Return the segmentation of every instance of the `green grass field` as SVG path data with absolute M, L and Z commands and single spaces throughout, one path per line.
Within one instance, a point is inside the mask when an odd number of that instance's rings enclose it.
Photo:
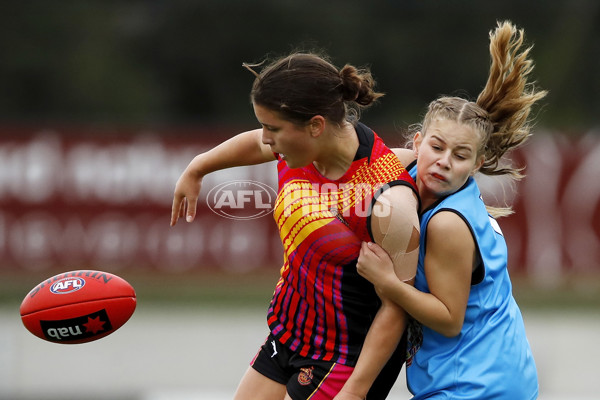
M 113 272 L 131 283 L 136 290 L 139 305 L 171 305 L 239 307 L 266 308 L 271 297 L 278 275 L 278 270 L 268 271 L 261 270 L 247 273 L 201 272 L 193 272 L 173 274 L 124 270 Z M 545 309 L 600 309 L 600 274 L 590 276 L 565 278 L 558 287 L 549 288 L 538 285 L 523 277 L 513 277 L 514 295 L 522 308 Z M 23 298 L 35 285 L 59 271 L 50 273 L 36 272 L 0 272 L 0 304 L 10 307 L 19 305 Z

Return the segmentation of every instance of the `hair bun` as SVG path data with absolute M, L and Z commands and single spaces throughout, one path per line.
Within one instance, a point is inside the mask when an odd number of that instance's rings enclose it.
M 339 74 L 341 81 L 340 90 L 341 88 L 342 99 L 345 101 L 354 101 L 358 98 L 360 91 L 361 81 L 357 74 L 357 70 L 354 66 L 347 65 L 340 69 Z

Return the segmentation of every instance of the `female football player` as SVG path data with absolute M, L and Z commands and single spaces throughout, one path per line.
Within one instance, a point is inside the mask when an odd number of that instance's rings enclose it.
M 499 226 L 494 217 L 510 214 L 510 209 L 486 209 L 474 177 L 476 172 L 488 175 L 504 175 L 521 178 L 520 170 L 502 164 L 502 155 L 522 144 L 530 134 L 529 116 L 532 105 L 547 93 L 537 90 L 526 80 L 534 65 L 528 57 L 530 48 L 523 49 L 523 30 L 518 31 L 510 22 L 503 22 L 490 34 L 491 69 L 487 83 L 475 102 L 455 97 L 442 97 L 430 103 L 420 129 L 414 136 L 412 150 L 400 149 L 396 152 L 404 163 L 416 158 L 416 165 L 409 168 L 416 181 L 421 201 L 420 209 L 421 231 L 419 264 L 414 286 L 402 282 L 394 273 L 392 260 L 380 246 L 370 243 L 363 243 L 358 264 L 359 273 L 371 281 L 382 296 L 391 299 L 412 317 L 408 335 L 407 384 L 415 399 L 535 399 L 538 394 L 537 373 L 520 311 L 512 295 L 511 283 L 507 270 L 507 247 Z
M 278 227 L 284 251 L 284 264 L 266 317 L 270 331 L 240 383 L 235 396 L 235 400 L 333 399 L 351 374 L 354 380 L 344 388 L 344 394 L 364 398 L 369 388 L 397 347 L 405 328 L 405 315 L 400 307 L 384 298 L 379 299 L 372 285 L 357 274 L 356 265 L 362 241 L 378 242 L 391 256 L 399 277 L 405 281 L 414 278 L 418 256 L 419 228 L 417 212 L 418 204 L 414 182 L 396 156 L 370 128 L 358 122 L 359 111 L 375 102 L 382 94 L 374 90 L 375 83 L 369 71 L 347 65 L 340 69 L 316 54 L 295 53 L 275 61 L 256 72 L 259 66 L 245 65 L 256 76 L 250 95 L 256 117 L 262 128 L 241 133 L 193 159 L 177 182 L 173 200 L 171 225 L 184 215 L 189 223 L 194 219 L 202 178 L 208 173 L 225 168 L 277 160 L 279 187 L 273 216 Z M 397 376 L 401 363 L 391 368 L 389 363 L 369 394 L 369 399 L 385 398 Z

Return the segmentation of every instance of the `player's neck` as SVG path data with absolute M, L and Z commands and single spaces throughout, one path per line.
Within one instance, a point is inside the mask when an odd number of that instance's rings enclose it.
M 354 127 L 349 123 L 345 123 L 341 128 L 328 133 L 327 142 L 323 147 L 320 158 L 316 160 L 312 163 L 318 171 L 325 177 L 332 180 L 340 179 L 349 169 L 355 157 L 359 146 L 359 142 Z

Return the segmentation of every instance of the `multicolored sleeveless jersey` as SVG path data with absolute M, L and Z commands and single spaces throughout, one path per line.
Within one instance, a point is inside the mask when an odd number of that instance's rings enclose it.
M 380 304 L 372 285 L 356 272 L 356 263 L 362 241 L 372 241 L 369 225 L 372 206 L 378 194 L 394 185 L 407 185 L 415 189 L 414 182 L 397 158 L 376 134 L 365 125 L 357 124 L 356 130 L 360 145 L 354 160 L 347 172 L 339 180 L 331 180 L 322 176 L 312 164 L 306 167 L 290 169 L 281 158 L 278 163 L 279 189 L 274 212 L 284 250 L 284 263 L 268 313 L 268 324 L 273 335 L 283 344 L 304 357 L 350 365 L 355 364 L 366 334 Z

